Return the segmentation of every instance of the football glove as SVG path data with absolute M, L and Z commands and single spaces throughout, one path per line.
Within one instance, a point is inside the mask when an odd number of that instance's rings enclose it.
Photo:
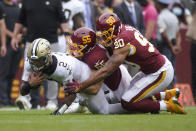
M 64 90 L 66 94 L 75 94 L 80 92 L 82 88 L 81 89 L 81 84 L 74 80 L 73 82 L 69 82 L 66 84 L 66 88 Z

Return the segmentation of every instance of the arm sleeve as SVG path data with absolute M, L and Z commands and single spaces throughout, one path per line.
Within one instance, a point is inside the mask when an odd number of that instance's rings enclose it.
M 23 82 L 24 81 L 28 81 L 29 79 L 29 77 L 32 72 L 28 59 L 27 57 L 24 62 L 24 69 L 22 77 Z
M 57 10 L 57 16 L 59 20 L 60 23 L 64 23 L 68 21 L 65 19 L 64 11 L 63 13 L 62 5 L 60 0 L 56 0 L 57 4 L 56 2 L 57 6 L 56 5 Z

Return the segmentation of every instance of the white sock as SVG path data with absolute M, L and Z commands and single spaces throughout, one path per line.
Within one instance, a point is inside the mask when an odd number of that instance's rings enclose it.
M 165 97 L 166 93 L 164 92 L 160 92 L 161 100 L 165 100 Z
M 160 103 L 160 110 L 162 111 L 166 111 L 167 110 L 167 106 L 165 102 L 163 101 L 158 102 Z

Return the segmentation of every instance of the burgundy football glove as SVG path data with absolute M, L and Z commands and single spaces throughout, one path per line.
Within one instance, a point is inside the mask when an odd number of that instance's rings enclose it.
M 82 88 L 81 89 L 81 84 L 74 80 L 73 82 L 69 82 L 66 84 L 66 88 L 64 89 L 66 94 L 72 94 L 79 93 L 80 92 Z

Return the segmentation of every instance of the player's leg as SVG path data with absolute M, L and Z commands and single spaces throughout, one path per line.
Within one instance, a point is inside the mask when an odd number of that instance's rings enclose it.
M 20 108 L 18 109 L 31 109 L 32 105 L 30 102 L 31 98 L 30 95 L 25 95 L 27 96 L 18 95 L 20 96 L 16 99 L 15 103 L 16 101 L 16 105 Z M 26 42 L 25 46 L 24 55 L 24 68 L 22 76 L 22 80 L 27 81 L 28 81 L 29 77 L 29 74 L 27 70 L 26 69 L 29 63 L 28 62 L 27 58 L 27 54 L 30 43 L 31 42 Z
M 89 110 L 90 111 L 95 114 L 114 114 L 127 113 L 127 111 L 123 109 L 120 103 L 113 104 L 109 104 L 104 95 L 104 92 L 101 88 L 98 93 L 95 95 L 91 95 L 81 94 L 84 98 L 85 99 L 86 99 L 87 106 Z
M 47 90 L 46 94 L 47 102 L 46 109 L 51 110 L 55 110 L 57 108 L 58 102 L 57 98 L 58 94 L 58 83 L 54 81 L 47 80 Z
M 11 52 L 12 54 L 12 50 L 11 47 L 8 47 L 7 49 L 7 53 L 4 57 L 0 57 L 0 105 L 4 106 L 5 105 L 9 105 L 9 96 L 8 92 L 9 88 L 8 85 L 9 79 L 8 79 L 10 68 L 12 59 Z
M 105 87 L 103 83 L 102 89 L 103 89 L 107 100 L 110 104 L 113 103 L 120 103 L 122 96 L 127 88 L 130 86 L 130 81 L 131 83 L 132 78 L 129 73 L 125 66 L 124 65 L 120 65 L 119 67 L 121 72 L 121 77 L 120 82 L 117 89 L 115 90 L 113 90 L 109 89 L 106 85 Z
M 154 94 L 154 93 L 159 92 L 165 90 L 172 80 L 173 78 L 173 69 L 170 62 L 168 61 L 166 61 L 165 65 L 157 72 L 149 75 L 143 74 L 145 73 L 140 72 L 135 76 L 131 82 L 130 87 L 124 94 L 122 97 L 122 104 L 124 108 L 130 110 L 130 111 L 134 110 L 138 110 L 142 112 L 156 112 L 160 110 L 164 110 L 171 111 L 177 113 L 184 113 L 183 109 L 180 106 L 176 105 L 175 104 L 171 99 L 170 102 L 165 102 L 163 101 L 159 102 L 144 98 L 148 98 Z M 175 105 L 175 109 L 174 107 Z

